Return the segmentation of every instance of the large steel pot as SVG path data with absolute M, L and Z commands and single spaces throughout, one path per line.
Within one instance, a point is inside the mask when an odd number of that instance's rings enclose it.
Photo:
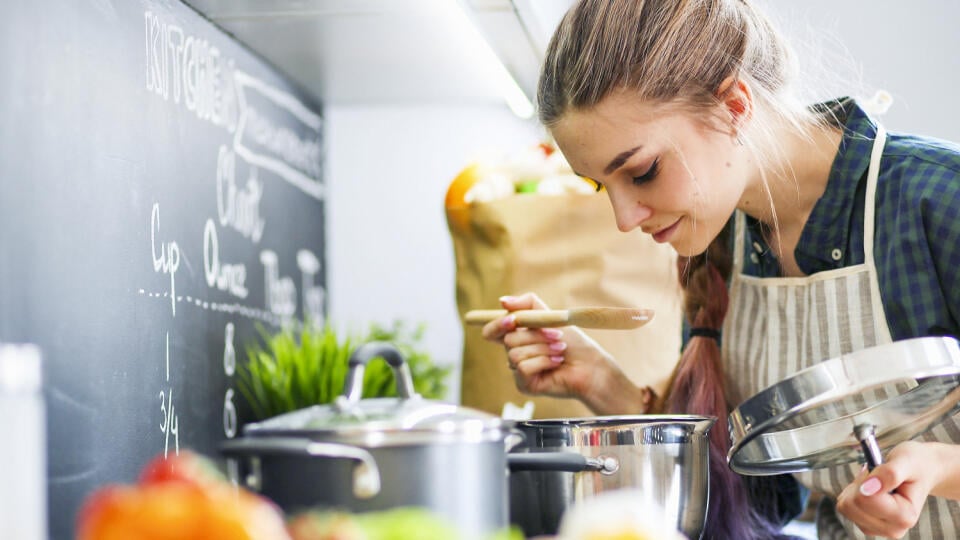
M 465 537 L 482 536 L 508 526 L 508 502 L 506 440 L 511 430 L 500 418 L 479 411 L 423 399 L 414 392 L 409 368 L 396 348 L 386 343 L 371 343 L 360 347 L 352 356 L 344 392 L 333 405 L 306 408 L 246 426 L 241 438 L 225 442 L 221 447 L 244 485 L 269 497 L 288 513 L 305 508 L 329 507 L 361 512 L 405 506 L 425 506 L 463 529 Z M 374 357 L 383 357 L 392 367 L 396 376 L 399 398 L 361 399 L 364 364 Z
M 691 539 L 700 538 L 706 517 L 709 495 L 709 443 L 707 435 L 716 418 L 688 415 L 642 415 L 573 419 L 531 420 L 516 423 L 516 427 L 523 435 L 524 441 L 512 451 L 520 455 L 575 455 L 601 461 L 608 465 L 600 470 L 575 472 L 557 470 L 515 471 L 510 475 L 510 520 L 521 528 L 527 536 L 556 534 L 561 519 L 566 509 L 577 502 L 604 492 L 626 488 L 638 489 L 667 512 L 670 522 Z

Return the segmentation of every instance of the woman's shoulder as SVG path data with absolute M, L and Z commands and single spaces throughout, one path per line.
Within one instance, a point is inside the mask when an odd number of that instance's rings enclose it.
M 884 149 L 883 156 L 887 160 L 893 159 L 892 164 L 888 161 L 887 165 L 906 167 L 919 167 L 918 173 L 930 174 L 939 170 L 942 176 L 951 177 L 960 176 L 960 143 L 945 140 L 936 138 L 910 134 L 896 133 L 890 133 Z M 906 170 L 900 172 L 910 172 Z
M 891 133 L 884 149 L 880 183 L 886 186 L 888 192 L 892 191 L 909 201 L 931 203 L 952 204 L 960 200 L 960 144 L 936 138 L 907 134 Z

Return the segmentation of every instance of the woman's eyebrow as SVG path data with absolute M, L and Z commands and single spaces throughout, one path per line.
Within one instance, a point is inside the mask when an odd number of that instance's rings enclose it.
M 641 145 L 620 153 L 611 161 L 603 171 L 605 175 L 613 172 L 621 166 L 635 153 L 643 147 Z

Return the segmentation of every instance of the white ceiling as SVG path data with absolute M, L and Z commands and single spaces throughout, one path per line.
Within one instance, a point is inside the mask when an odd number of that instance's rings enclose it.
M 455 24 L 459 2 L 529 99 L 533 97 L 539 64 L 549 35 L 572 0 L 184 0 L 287 74 L 325 104 L 501 102 L 503 98 L 502 89 L 483 68 L 468 31 Z

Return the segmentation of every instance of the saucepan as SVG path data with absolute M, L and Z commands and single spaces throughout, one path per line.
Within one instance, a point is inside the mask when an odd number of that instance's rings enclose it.
M 574 471 L 545 468 L 512 472 L 510 479 L 510 518 L 528 536 L 556 534 L 563 515 L 573 505 L 603 493 L 624 489 L 636 490 L 665 510 L 669 522 L 691 539 L 700 538 L 706 518 L 709 498 L 709 441 L 707 435 L 716 418 L 692 415 L 638 415 L 521 421 L 514 426 L 523 434 L 524 441 L 513 449 L 514 455 L 525 455 L 532 459 L 546 455 L 582 455 L 605 464 L 598 470 Z
M 243 436 L 220 445 L 240 483 L 269 497 L 288 513 L 315 508 L 335 508 L 358 512 L 384 510 L 401 506 L 424 506 L 462 528 L 466 537 L 485 537 L 508 526 L 506 444 L 512 428 L 500 418 L 483 412 L 422 398 L 415 392 L 409 367 L 395 345 L 376 341 L 359 347 L 351 356 L 343 394 L 331 405 L 317 405 L 244 426 Z M 361 398 L 363 374 L 367 361 L 379 357 L 389 362 L 396 378 L 398 398 Z

